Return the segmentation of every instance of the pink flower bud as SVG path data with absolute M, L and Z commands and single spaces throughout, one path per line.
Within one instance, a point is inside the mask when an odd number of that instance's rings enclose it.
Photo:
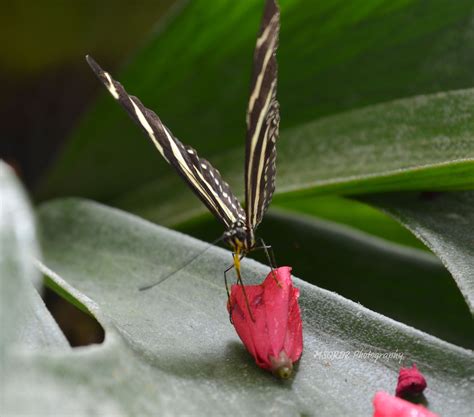
M 373 417 L 439 417 L 438 415 L 431 412 L 423 406 L 417 405 L 403 399 L 391 395 L 382 391 L 378 391 L 373 399 L 374 411 Z
M 427 385 L 424 377 L 418 370 L 414 363 L 412 368 L 401 368 L 399 372 L 398 383 L 396 389 L 396 397 L 403 397 L 407 395 L 419 394 L 423 392 Z
M 240 338 L 249 352 L 255 359 L 258 366 L 274 373 L 277 377 L 288 378 L 292 375 L 293 364 L 301 357 L 303 347 L 301 314 L 298 302 L 299 290 L 293 286 L 290 267 L 280 267 L 269 274 L 261 285 L 253 285 L 245 286 L 245 292 L 253 316 L 250 316 L 243 289 L 240 285 L 233 285 L 231 289 L 230 302 L 228 306 L 233 324 Z

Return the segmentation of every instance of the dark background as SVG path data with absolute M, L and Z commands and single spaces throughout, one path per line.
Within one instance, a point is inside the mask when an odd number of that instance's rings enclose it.
M 173 0 L 146 0 L 139 2 L 120 0 L 76 0 L 72 1 L 54 0 L 45 0 L 38 2 L 29 0 L 4 2 L 0 16 L 0 37 L 3 51 L 0 55 L 0 79 L 2 94 L 0 105 L 1 122 L 0 127 L 0 157 L 12 165 L 29 189 L 33 190 L 39 179 L 54 158 L 59 148 L 99 90 L 100 86 L 84 60 L 85 54 L 90 53 L 99 58 L 102 63 L 112 70 L 117 68 L 150 34 L 160 18 L 177 2 Z

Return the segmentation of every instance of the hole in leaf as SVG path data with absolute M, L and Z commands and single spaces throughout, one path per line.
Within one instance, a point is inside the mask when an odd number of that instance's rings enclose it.
M 43 297 L 45 304 L 72 347 L 82 346 L 99 343 L 103 342 L 105 333 L 102 327 L 92 315 L 86 313 L 64 298 L 46 286 L 43 291 Z

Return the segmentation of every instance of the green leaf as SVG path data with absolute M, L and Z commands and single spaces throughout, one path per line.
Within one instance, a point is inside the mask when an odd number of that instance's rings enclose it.
M 39 286 L 40 276 L 34 264 L 34 259 L 38 257 L 38 247 L 33 216 L 29 202 L 22 186 L 9 166 L 0 161 L 0 313 L 1 321 L 0 344 L 0 363 L 10 369 L 8 356 L 18 347 L 31 349 L 46 348 L 56 348 L 63 349 L 68 346 L 66 339 L 46 308 L 34 285 Z
M 464 297 L 473 315 L 474 313 L 474 192 L 457 192 L 455 193 L 412 193 L 375 196 L 366 197 L 364 200 L 380 207 L 410 230 L 438 256 L 452 275 Z
M 353 116 L 347 115 L 314 124 L 306 125 L 322 116 L 397 98 L 474 86 L 471 0 L 446 1 L 434 0 L 429 7 L 417 0 L 338 1 L 282 0 L 281 39 L 278 57 L 280 65 L 279 99 L 282 111 L 281 157 L 293 158 L 306 155 L 303 169 L 296 185 L 297 172 L 292 172 L 286 179 L 285 166 L 279 162 L 281 175 L 279 181 L 285 190 L 318 185 L 334 190 L 358 191 L 437 186 L 451 188 L 467 184 L 472 178 L 472 165 L 463 159 L 472 159 L 472 92 L 429 98 L 425 97 Z M 241 167 L 242 150 L 234 150 L 244 142 L 244 120 L 255 40 L 262 8 L 262 0 L 216 0 L 210 8 L 207 0 L 191 1 L 155 35 L 118 78 L 134 94 L 157 113 L 178 138 L 195 147 L 205 156 L 233 149 L 219 167 L 224 169 L 229 160 Z M 86 116 L 40 189 L 39 195 L 43 198 L 60 195 L 79 195 L 108 200 L 147 184 L 165 170 L 165 165 L 111 97 L 103 97 Z M 308 159 L 315 168 L 314 174 L 307 178 Z M 299 164 L 298 158 L 287 166 L 292 169 Z M 361 134 L 353 138 L 354 127 Z M 392 133 L 393 126 L 402 125 Z
M 296 279 L 295 283 L 301 290 L 301 304 L 304 320 L 305 350 L 294 379 L 286 384 L 278 381 L 255 365 L 240 343 L 228 319 L 222 273 L 230 258 L 229 252 L 211 247 L 200 261 L 181 271 L 152 290 L 141 292 L 137 288 L 174 270 L 193 254 L 203 250 L 207 245 L 179 233 L 162 228 L 125 213 L 89 202 L 77 200 L 62 200 L 45 204 L 39 212 L 45 258 L 43 270 L 58 284 L 87 306 L 105 328 L 106 336 L 104 345 L 81 349 L 77 354 L 25 358 L 23 370 L 12 383 L 19 410 L 23 412 L 51 410 L 86 415 L 228 415 L 289 415 L 326 416 L 371 415 L 371 400 L 377 390 L 394 391 L 399 365 L 416 362 L 427 378 L 429 387 L 426 393 L 430 409 L 442 415 L 469 416 L 474 404 L 469 384 L 474 377 L 473 353 L 386 318 L 335 294 Z M 248 259 L 243 266 L 247 282 L 261 280 L 269 269 Z M 356 352 L 390 353 L 395 351 L 404 355 L 402 363 L 386 357 L 376 360 L 356 355 Z M 27 391 L 19 389 L 27 380 L 36 387 L 34 401 Z M 349 352 L 347 360 L 325 357 L 329 352 Z
M 377 236 L 396 243 L 421 249 L 427 250 L 426 246 L 411 233 L 402 226 L 395 220 L 388 215 L 369 205 L 352 199 L 336 196 L 326 196 L 320 197 L 304 196 L 304 197 L 288 199 L 280 199 L 271 207 L 276 207 L 287 210 L 294 213 L 305 214 L 347 225 L 375 236 Z

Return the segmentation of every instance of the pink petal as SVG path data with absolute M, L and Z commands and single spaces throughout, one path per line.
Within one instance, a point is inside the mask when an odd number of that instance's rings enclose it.
M 277 358 L 283 348 L 287 334 L 287 330 L 289 315 L 289 298 L 292 285 L 290 272 L 292 268 L 286 267 L 281 267 L 270 273 L 262 284 L 264 291 L 264 298 L 266 309 L 268 333 L 267 337 L 270 343 L 270 349 L 267 354 Z
M 412 368 L 401 368 L 399 372 L 398 382 L 396 389 L 396 396 L 401 397 L 412 394 L 420 394 L 425 389 L 427 385 L 424 376 L 420 373 L 415 364 L 413 364 Z
M 239 336 L 249 352 L 255 358 L 257 365 L 265 369 L 274 371 L 288 365 L 291 370 L 291 364 L 300 358 L 302 351 L 302 325 L 300 311 L 298 304 L 299 291 L 292 284 L 290 267 L 281 267 L 270 273 L 261 285 L 244 286 L 253 316 L 253 321 L 250 315 L 242 287 L 234 284 L 231 289 L 231 296 L 229 308 L 234 326 Z
M 232 285 L 230 305 L 232 322 L 240 338 L 247 349 L 252 356 L 257 359 L 256 347 L 254 340 L 254 325 L 249 315 L 249 314 L 242 289 L 239 285 Z M 263 294 L 263 289 L 259 284 L 254 286 L 246 286 L 246 291 L 249 301 L 254 307 L 252 309 L 254 317 L 259 313 L 259 321 L 261 321 L 260 315 L 261 309 L 256 309 L 256 304 L 255 300 L 261 299 Z
M 373 399 L 374 411 L 373 417 L 439 417 L 438 415 L 431 412 L 423 406 L 412 404 L 412 403 L 397 397 L 391 395 L 382 391 L 378 391 Z
M 299 290 L 293 287 L 290 296 L 290 303 L 288 317 L 288 321 L 287 332 L 284 344 L 284 349 L 293 363 L 294 362 L 298 361 L 301 356 L 303 348 L 303 342 L 302 323 L 300 310 L 298 302 L 299 294 Z

